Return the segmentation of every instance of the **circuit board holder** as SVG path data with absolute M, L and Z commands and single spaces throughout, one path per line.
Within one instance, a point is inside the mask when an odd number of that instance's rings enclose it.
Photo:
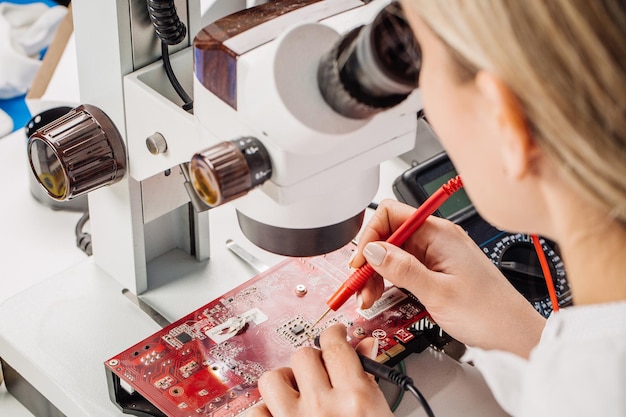
M 376 337 L 380 343 L 377 361 L 393 366 L 413 352 L 420 352 L 433 344 L 440 347 L 448 341 L 438 327 L 431 322 L 427 312 L 413 295 L 397 287 L 387 287 L 383 295 L 372 308 L 360 311 L 354 299 L 347 302 L 340 311 L 332 312 L 314 328 L 310 328 L 328 298 L 351 273 L 347 262 L 356 248 L 351 244 L 329 254 L 306 258 L 289 258 L 228 292 L 106 361 L 105 366 L 110 398 L 124 413 L 145 417 L 224 417 L 237 416 L 262 400 L 257 387 L 258 378 L 267 370 L 288 365 L 291 353 L 303 346 L 312 346 L 314 337 L 332 324 L 341 323 L 347 327 L 349 342 L 355 346 L 366 336 Z

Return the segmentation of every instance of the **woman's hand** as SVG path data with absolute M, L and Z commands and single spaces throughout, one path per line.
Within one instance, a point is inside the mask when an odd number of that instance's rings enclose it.
M 545 323 L 544 319 L 508 281 L 461 228 L 446 220 L 432 216 L 405 243 L 402 249 L 383 241 L 406 220 L 415 209 L 407 205 L 391 200 L 384 200 L 360 236 L 357 253 L 350 265 L 357 267 L 367 261 L 380 275 L 370 280 L 361 292 L 364 307 L 369 307 L 381 296 L 383 289 L 381 276 L 396 285 L 412 292 L 424 305 L 436 323 L 457 340 L 472 346 L 510 351 L 525 358 L 538 342 Z
M 346 328 L 342 325 L 334 325 L 323 332 L 320 338 L 321 350 L 310 348 L 302 348 L 293 354 L 291 360 L 291 368 L 281 368 L 264 373 L 259 381 L 259 389 L 264 401 L 247 412 L 246 417 L 319 417 L 342 416 L 378 417 L 393 416 L 383 395 L 373 377 L 365 372 L 354 349 L 346 340 Z M 370 338 L 360 344 L 357 349 L 363 354 L 372 357 L 372 351 L 378 349 L 375 340 Z

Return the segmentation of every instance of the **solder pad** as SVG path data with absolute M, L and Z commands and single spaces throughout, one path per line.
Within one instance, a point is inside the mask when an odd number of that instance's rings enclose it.
M 428 325 L 427 313 L 416 299 L 398 288 L 389 287 L 376 305 L 369 310 L 359 311 L 354 300 L 350 300 L 337 312 L 332 312 L 312 330 L 312 324 L 325 308 L 327 300 L 352 271 L 347 263 L 355 247 L 351 244 L 335 252 L 317 257 L 288 259 L 175 322 L 105 362 L 111 399 L 125 411 L 133 414 L 178 417 L 218 417 L 237 416 L 261 400 L 257 385 L 258 378 L 267 370 L 288 365 L 291 353 L 302 346 L 311 346 L 313 337 L 333 323 L 342 323 L 347 327 L 349 343 L 355 345 L 366 336 L 373 336 L 379 339 L 379 361 L 394 363 L 405 357 L 410 351 L 423 350 L 426 346 L 417 342 L 419 330 Z

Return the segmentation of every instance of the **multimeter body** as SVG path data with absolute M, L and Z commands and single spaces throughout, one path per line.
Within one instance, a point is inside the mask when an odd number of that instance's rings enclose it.
M 531 237 L 527 234 L 507 232 L 496 228 L 483 219 L 477 212 L 463 188 L 447 200 L 433 215 L 445 218 L 461 226 L 520 293 L 524 295 L 534 307 L 538 311 L 546 318 L 552 311 L 552 306 L 545 281 Z M 420 205 L 443 184 L 458 174 L 446 153 L 442 152 L 406 171 L 394 181 L 393 191 L 398 200 L 415 207 Z M 572 294 L 568 283 L 564 266 L 555 243 L 540 237 L 540 242 L 548 261 L 560 307 L 572 304 Z

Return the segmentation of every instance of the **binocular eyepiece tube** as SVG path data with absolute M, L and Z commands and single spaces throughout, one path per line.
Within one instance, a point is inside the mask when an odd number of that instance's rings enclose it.
M 417 87 L 421 62 L 421 50 L 398 2 L 393 2 L 379 12 L 371 24 L 358 27 L 344 35 L 330 51 L 321 58 L 317 76 L 320 90 L 326 102 L 338 113 L 353 119 L 367 119 L 378 113 L 401 103 Z

